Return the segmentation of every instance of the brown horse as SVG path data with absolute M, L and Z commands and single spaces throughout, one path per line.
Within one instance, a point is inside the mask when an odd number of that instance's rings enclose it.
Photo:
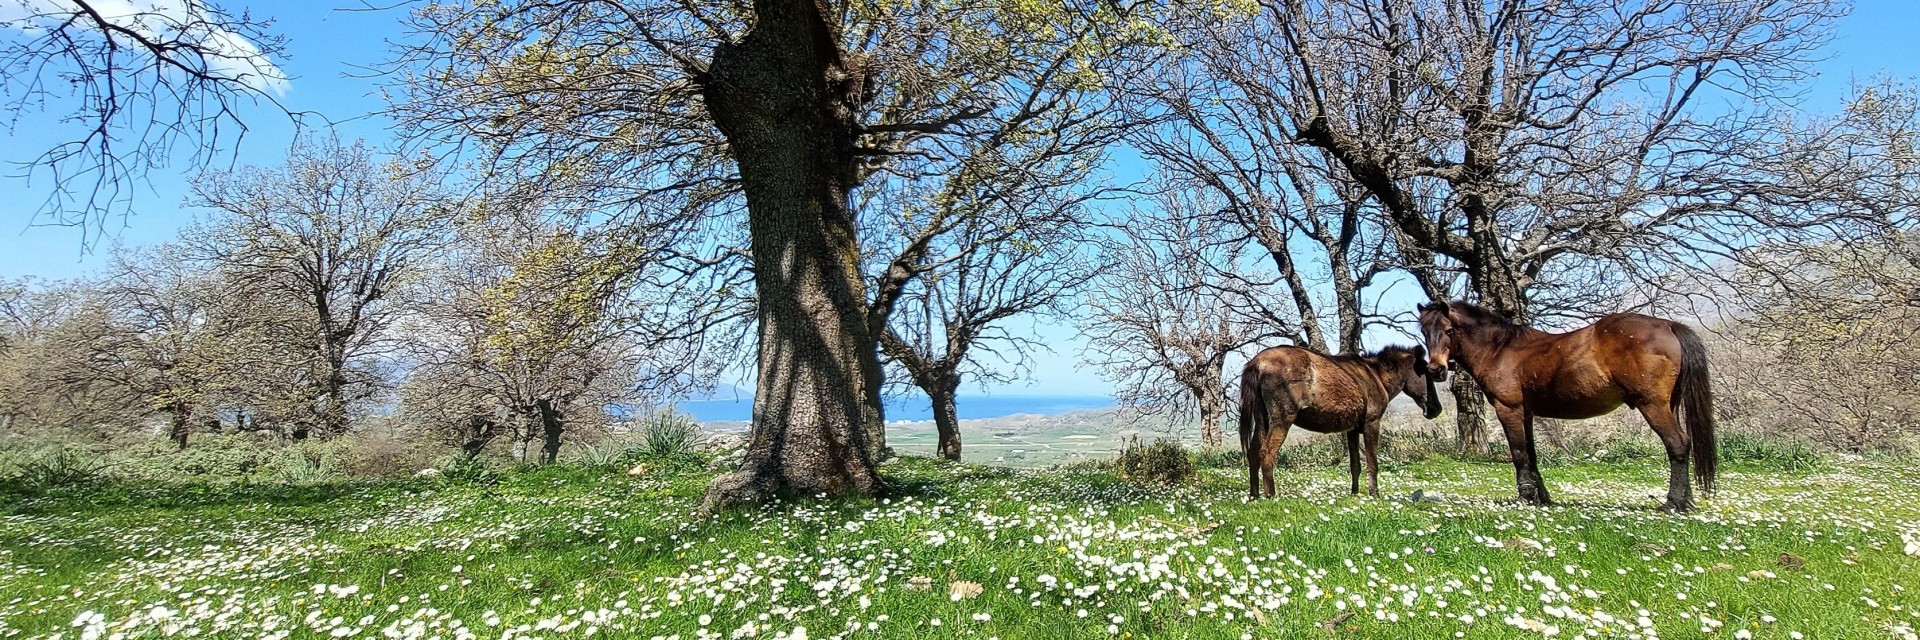
M 1663 509 L 1682 512 L 1694 507 L 1687 475 L 1689 454 L 1694 462 L 1694 477 L 1703 492 L 1711 493 L 1715 477 L 1716 445 L 1706 349 L 1697 334 L 1680 322 L 1625 312 L 1609 315 L 1584 328 L 1565 333 L 1549 333 L 1523 326 L 1475 305 L 1459 301 L 1420 305 L 1419 319 L 1434 368 L 1457 362 L 1480 383 L 1503 427 L 1515 469 L 1519 498 L 1534 504 L 1551 504 L 1537 467 L 1533 418 L 1582 419 L 1608 414 L 1624 404 L 1640 412 L 1665 445 L 1670 468 L 1669 490 Z
M 1369 495 L 1378 496 L 1377 447 L 1380 420 L 1395 393 L 1403 393 L 1420 405 L 1429 419 L 1439 415 L 1441 408 L 1423 347 L 1389 347 L 1374 354 L 1329 356 L 1298 347 L 1285 346 L 1266 349 L 1250 360 L 1243 369 L 1239 418 L 1240 439 L 1248 462 L 1250 497 L 1258 499 L 1263 482 L 1266 497 L 1275 496 L 1274 473 L 1275 459 L 1291 424 L 1320 433 L 1345 433 L 1353 493 L 1359 494 L 1360 440 L 1364 434 Z

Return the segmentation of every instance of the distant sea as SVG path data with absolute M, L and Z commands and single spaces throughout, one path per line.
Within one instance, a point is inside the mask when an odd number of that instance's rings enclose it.
M 976 396 L 961 395 L 955 402 L 960 419 L 983 419 L 1019 414 L 1055 415 L 1081 410 L 1114 407 L 1113 399 L 1105 396 L 980 395 Z M 691 401 L 676 405 L 679 410 L 702 422 L 725 421 L 746 421 L 751 419 L 752 397 L 744 396 L 739 399 Z M 885 400 L 887 421 L 910 421 L 931 420 L 933 416 L 930 400 L 923 396 L 911 396 Z

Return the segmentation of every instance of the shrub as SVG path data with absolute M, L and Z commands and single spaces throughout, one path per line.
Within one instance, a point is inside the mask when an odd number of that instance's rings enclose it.
M 352 434 L 331 440 L 323 451 L 311 452 L 317 455 L 316 459 L 323 459 L 339 473 L 357 477 L 397 477 L 409 475 L 433 463 L 434 452 L 402 438 L 380 433 Z
M 80 450 L 64 446 L 41 450 L 15 462 L 16 468 L 15 475 L 8 480 L 28 489 L 37 491 L 55 488 L 95 485 L 105 479 L 105 466 L 95 457 Z
M 633 461 L 630 451 L 634 450 L 635 446 L 613 441 L 604 441 L 579 446 L 575 448 L 580 463 L 586 466 L 609 469 L 615 469 Z
M 497 482 L 497 477 L 484 459 L 477 456 L 468 456 L 460 455 L 441 466 L 438 478 L 443 484 L 458 485 L 489 485 Z
M 700 436 L 700 428 L 696 421 L 689 416 L 670 410 L 655 413 L 640 420 L 640 452 L 649 458 L 666 459 L 696 455 Z
M 1297 440 L 1295 444 L 1281 447 L 1275 456 L 1275 468 L 1299 469 L 1331 466 L 1344 464 L 1347 458 L 1344 441 L 1339 437 L 1316 437 Z
M 1721 460 L 1728 463 L 1746 465 L 1771 470 L 1794 472 L 1810 472 L 1824 469 L 1827 461 L 1818 451 L 1803 442 L 1788 439 L 1763 437 L 1740 433 L 1730 433 L 1719 438 L 1718 447 Z
M 162 449 L 146 460 L 144 471 L 163 477 L 183 474 L 205 479 L 234 479 L 248 476 L 273 462 L 276 456 L 266 447 L 245 436 L 224 434 L 206 436 L 193 440 L 187 449 L 176 451 Z
M 1215 447 L 1200 450 L 1192 453 L 1191 457 L 1196 468 L 1203 469 L 1214 469 L 1219 468 L 1244 470 L 1246 466 L 1245 456 L 1241 449 L 1232 447 Z
M 669 410 L 655 413 L 637 420 L 638 442 L 625 449 L 618 462 L 622 466 L 641 462 L 674 470 L 691 470 L 703 468 L 709 460 L 699 447 L 702 436 L 698 423 L 690 416 Z
M 1121 478 L 1137 482 L 1176 484 L 1189 481 L 1194 476 L 1194 464 L 1187 451 L 1176 442 L 1166 439 L 1159 440 L 1150 445 L 1141 445 L 1136 436 L 1126 444 L 1115 461 L 1116 472 Z
M 278 482 L 291 485 L 304 485 L 321 484 L 337 479 L 341 475 L 332 456 L 310 452 L 297 448 L 288 448 L 271 466 L 271 477 Z

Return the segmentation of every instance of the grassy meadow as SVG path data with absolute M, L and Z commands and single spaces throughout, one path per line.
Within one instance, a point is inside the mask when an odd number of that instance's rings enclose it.
M 459 467 L 434 478 L 318 482 L 106 482 L 80 487 L 8 488 L 0 514 L 0 637 L 101 638 L 194 637 L 333 638 L 1163 638 L 1913 638 L 1920 621 L 1920 471 L 1887 461 L 1835 461 L 1786 469 L 1767 461 L 1727 463 L 1719 494 L 1690 515 L 1656 512 L 1664 470 L 1647 458 L 1555 464 L 1545 471 L 1560 506 L 1539 509 L 1513 503 L 1509 466 L 1437 456 L 1385 465 L 1382 498 L 1349 497 L 1343 469 L 1316 463 L 1284 471 L 1279 500 L 1245 501 L 1243 472 L 1223 453 L 1203 457 L 1197 481 L 1176 487 L 1133 483 L 1098 465 L 1020 471 L 907 457 L 884 467 L 896 495 L 873 501 L 798 500 L 711 519 L 693 517 L 709 472 L 695 460 L 485 470 Z

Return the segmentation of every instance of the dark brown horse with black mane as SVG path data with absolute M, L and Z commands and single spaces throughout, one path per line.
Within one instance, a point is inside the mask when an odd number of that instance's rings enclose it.
M 1263 482 L 1266 497 L 1275 496 L 1274 469 L 1277 454 L 1291 425 L 1322 433 L 1345 433 L 1353 493 L 1359 493 L 1360 441 L 1363 436 L 1369 494 L 1377 496 L 1377 444 L 1381 417 L 1395 394 L 1403 393 L 1420 405 L 1429 420 L 1440 413 L 1441 408 L 1423 347 L 1389 347 L 1373 354 L 1330 356 L 1299 347 L 1285 346 L 1266 349 L 1250 360 L 1243 369 L 1239 415 L 1240 438 L 1248 463 L 1250 497 L 1259 498 Z
M 1457 362 L 1480 383 L 1503 427 L 1515 469 L 1519 498 L 1534 504 L 1551 503 L 1537 466 L 1533 418 L 1582 419 L 1608 414 L 1624 404 L 1638 411 L 1664 443 L 1670 467 L 1669 490 L 1663 509 L 1685 512 L 1694 506 L 1687 475 L 1690 455 L 1701 491 L 1711 493 L 1715 477 L 1716 445 L 1706 349 L 1697 334 L 1683 323 L 1638 314 L 1619 313 L 1606 316 L 1586 327 L 1565 333 L 1550 333 L 1519 325 L 1479 306 L 1459 301 L 1420 305 L 1419 320 L 1434 368 Z

